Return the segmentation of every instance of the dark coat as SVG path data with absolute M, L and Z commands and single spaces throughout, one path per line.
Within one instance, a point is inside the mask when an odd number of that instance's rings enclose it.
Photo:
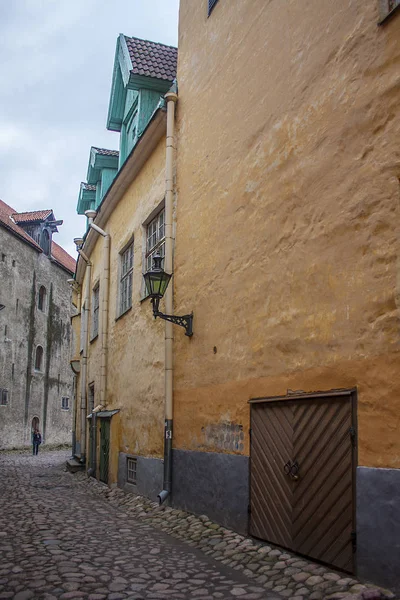
M 37 432 L 33 434 L 33 443 L 34 445 L 38 445 L 41 444 L 42 441 L 41 434 Z

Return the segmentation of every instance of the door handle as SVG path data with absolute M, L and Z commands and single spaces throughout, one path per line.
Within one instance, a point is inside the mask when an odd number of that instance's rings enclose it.
M 290 459 L 284 466 L 284 471 L 286 475 L 290 475 L 293 480 L 298 480 L 299 478 L 299 474 L 298 476 L 299 470 L 299 466 L 297 461 L 292 462 Z

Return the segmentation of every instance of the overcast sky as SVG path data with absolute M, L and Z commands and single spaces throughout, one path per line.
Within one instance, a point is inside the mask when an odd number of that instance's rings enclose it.
M 177 46 L 178 16 L 178 0 L 32 0 L 0 0 L 0 198 L 18 212 L 52 208 L 57 218 L 65 221 L 53 239 L 75 257 L 75 249 L 71 239 L 84 233 L 85 217 L 75 214 L 80 182 L 86 179 L 90 146 L 118 149 L 119 134 L 107 131 L 106 122 L 116 42 L 119 33 Z

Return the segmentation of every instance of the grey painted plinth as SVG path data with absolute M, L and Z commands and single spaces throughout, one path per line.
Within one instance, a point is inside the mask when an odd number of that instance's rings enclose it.
M 357 576 L 400 592 L 400 469 L 385 469 L 357 467 Z
M 142 457 L 124 453 L 120 453 L 118 465 L 118 486 L 125 491 L 141 495 L 149 498 L 154 501 L 157 501 L 157 495 L 162 490 L 163 480 L 163 461 L 160 459 Z M 127 458 L 137 458 L 137 484 L 135 485 L 127 482 Z
M 199 515 L 204 514 L 218 523 L 241 533 L 247 533 L 248 527 L 249 479 L 249 458 L 241 455 L 206 452 L 186 451 L 173 449 L 173 485 L 172 502 L 173 506 Z

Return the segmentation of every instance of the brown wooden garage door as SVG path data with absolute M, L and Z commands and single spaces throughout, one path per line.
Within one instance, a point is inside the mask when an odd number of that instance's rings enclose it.
M 354 414 L 355 392 L 341 392 L 334 395 L 319 395 L 301 396 L 279 399 L 258 399 L 251 402 L 251 459 L 250 532 L 253 536 L 266 540 L 353 573 L 355 516 L 353 499 L 354 494 L 355 442 Z

